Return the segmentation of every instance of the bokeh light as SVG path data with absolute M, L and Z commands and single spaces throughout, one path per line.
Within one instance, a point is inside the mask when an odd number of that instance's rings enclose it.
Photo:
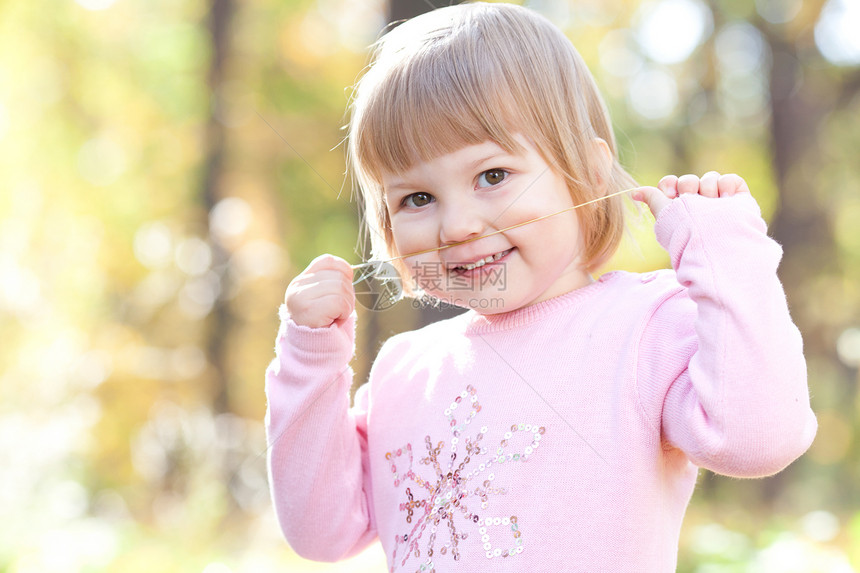
M 837 65 L 860 65 L 860 36 L 857 32 L 860 27 L 860 4 L 855 0 L 828 0 L 815 27 L 815 42 L 818 48 L 827 60 Z
M 628 98 L 633 109 L 640 117 L 646 120 L 662 120 L 671 116 L 675 110 L 679 100 L 678 87 L 674 76 L 662 68 L 647 66 L 633 77 L 628 87 Z
M 644 53 L 657 63 L 671 64 L 683 61 L 702 43 L 711 32 L 712 20 L 710 11 L 706 5 L 696 0 L 660 0 L 656 2 L 647 2 L 643 4 L 638 13 L 639 22 L 636 36 Z
M 162 571 L 166 573 L 375 572 L 388 568 L 378 543 L 341 564 L 315 564 L 297 557 L 283 540 L 269 500 L 265 460 L 263 371 L 272 358 L 278 310 L 289 279 L 324 250 L 358 263 L 356 208 L 344 186 L 343 126 L 351 86 L 367 62 L 366 48 L 384 27 L 387 0 L 321 0 L 232 2 L 218 46 L 212 36 L 213 2 L 153 2 L 145 0 L 78 0 L 62 2 L 6 2 L 0 22 L 0 463 L 0 571 L 50 573 Z M 678 573 L 860 571 L 860 376 L 860 254 L 858 172 L 860 5 L 854 0 L 755 0 L 536 0 L 527 3 L 560 25 L 576 43 L 606 94 L 624 162 L 641 182 L 655 182 L 669 172 L 736 171 L 748 177 L 776 236 L 784 239 L 785 284 L 808 351 L 810 388 L 820 425 L 819 436 L 809 453 L 774 480 L 730 480 L 702 473 L 683 533 Z M 376 315 L 360 309 L 355 372 L 362 381 L 383 338 L 426 319 L 407 304 Z M 645 271 L 668 265 L 646 213 L 629 243 L 606 267 Z M 774 138 L 774 109 L 795 112 L 792 138 Z M 782 166 L 776 160 L 778 144 L 801 150 Z

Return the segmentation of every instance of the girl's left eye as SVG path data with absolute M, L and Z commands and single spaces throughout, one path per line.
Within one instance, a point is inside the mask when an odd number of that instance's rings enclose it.
M 493 186 L 499 184 L 505 180 L 509 173 L 503 169 L 490 169 L 480 174 L 478 181 L 478 188 L 484 188 Z

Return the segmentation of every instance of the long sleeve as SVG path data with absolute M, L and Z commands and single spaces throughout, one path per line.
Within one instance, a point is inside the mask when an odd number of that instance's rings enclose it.
M 818 426 L 810 407 L 801 336 L 790 317 L 784 293 L 776 275 L 782 248 L 768 237 L 756 203 L 748 193 L 729 198 L 711 199 L 688 195 L 674 201 L 661 214 L 656 225 L 657 238 L 669 253 L 681 289 L 658 306 L 643 333 L 639 359 L 639 392 L 654 403 L 661 401 L 660 425 L 664 441 L 682 450 L 694 464 L 719 473 L 743 478 L 775 474 L 800 456 L 810 446 Z
M 370 501 L 370 482 L 367 457 L 367 393 L 359 391 L 354 408 L 349 408 L 349 390 L 352 378 L 349 362 L 353 354 L 355 315 L 343 324 L 316 329 L 297 325 L 285 316 L 278 333 L 275 358 L 266 372 L 268 457 L 269 479 L 277 517 L 286 539 L 296 552 L 306 558 L 324 561 L 334 561 L 353 555 L 368 545 L 376 536 Z

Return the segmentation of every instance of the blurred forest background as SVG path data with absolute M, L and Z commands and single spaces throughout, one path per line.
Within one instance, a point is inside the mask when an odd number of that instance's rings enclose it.
M 437 0 L 58 0 L 52 2 L 0 1 L 0 572 L 158 571 L 165 572 L 384 571 L 384 559 L 378 546 L 342 565 L 313 564 L 294 556 L 280 536 L 268 498 L 265 468 L 263 371 L 272 357 L 278 307 L 288 280 L 318 254 L 329 251 L 357 262 L 357 212 L 345 182 L 342 139 L 349 89 L 367 61 L 367 48 L 388 22 L 429 9 Z M 703 472 L 683 532 L 679 572 L 860 572 L 860 379 L 860 1 L 851 0 L 534 0 L 528 4 L 562 26 L 588 61 L 611 107 L 625 164 L 641 183 L 655 184 L 664 173 L 738 172 L 747 178 L 786 254 L 781 272 L 794 316 L 805 337 L 813 402 L 821 427 L 810 453 L 774 479 L 733 481 Z M 405 301 L 385 312 L 361 311 L 356 371 L 364 377 L 376 348 L 391 334 L 435 318 Z M 644 270 L 667 266 L 645 219 L 609 267 Z

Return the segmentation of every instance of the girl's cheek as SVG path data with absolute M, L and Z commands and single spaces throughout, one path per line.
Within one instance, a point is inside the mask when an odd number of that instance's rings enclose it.
M 409 273 L 413 281 L 419 288 L 429 293 L 439 292 L 446 279 L 443 264 L 437 259 L 425 256 L 413 258 L 407 265 Z
M 401 224 L 399 225 L 392 225 L 392 237 L 394 245 L 398 253 L 405 254 L 416 251 L 417 240 L 421 232 L 416 225 Z

